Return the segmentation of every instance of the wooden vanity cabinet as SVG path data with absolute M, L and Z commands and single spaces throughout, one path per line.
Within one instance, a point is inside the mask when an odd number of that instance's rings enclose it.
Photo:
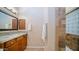
M 4 43 L 4 51 L 16 51 L 17 49 L 17 39 L 13 39 L 11 40 L 10 40 Z
M 18 47 L 17 43 L 15 43 L 9 47 L 4 48 L 4 51 L 18 51 L 18 49 L 17 45 Z
M 22 47 L 23 51 L 26 47 L 27 45 L 27 36 L 25 35 L 23 36 L 22 45 L 23 45 Z
M 17 42 L 17 38 L 15 39 L 13 39 L 8 41 L 4 43 L 4 48 L 5 48 L 9 47 Z
M 27 37 L 28 36 L 24 35 L 22 36 L 17 39 L 18 41 L 18 50 L 21 51 L 22 51 L 26 48 L 27 44 Z
M 23 35 L 19 37 L 11 40 L 4 43 L 3 44 L 3 50 L 6 51 L 21 51 L 25 50 L 25 49 L 27 45 L 27 35 Z
M 18 51 L 22 51 L 23 50 L 22 46 L 23 48 L 23 42 L 22 44 L 23 38 L 23 36 L 22 36 L 17 39 L 18 43 Z

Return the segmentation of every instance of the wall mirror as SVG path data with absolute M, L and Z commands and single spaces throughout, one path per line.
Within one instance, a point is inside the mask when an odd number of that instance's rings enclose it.
M 0 31 L 13 30 L 17 30 L 18 28 L 18 18 L 12 16 L 0 11 Z

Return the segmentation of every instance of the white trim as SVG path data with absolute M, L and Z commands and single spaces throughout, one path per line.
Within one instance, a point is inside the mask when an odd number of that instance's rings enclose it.
M 27 46 L 27 48 L 45 48 L 45 46 Z

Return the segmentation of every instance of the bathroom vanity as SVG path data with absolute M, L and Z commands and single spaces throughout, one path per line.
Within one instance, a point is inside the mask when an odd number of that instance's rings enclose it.
M 21 51 L 25 50 L 25 49 L 27 45 L 27 35 L 25 31 L 25 33 L 23 32 L 16 32 L 18 33 L 7 34 L 9 35 L 4 35 L 0 36 L 0 50 L 7 51 Z
M 26 32 L 28 31 L 22 31 L 25 30 L 25 19 L 18 19 L 17 15 L 18 14 L 14 12 L 6 7 L 0 7 L 0 50 L 7 51 L 22 51 L 26 48 L 27 44 L 27 33 Z M 20 30 L 21 30 L 21 31 L 20 32 Z

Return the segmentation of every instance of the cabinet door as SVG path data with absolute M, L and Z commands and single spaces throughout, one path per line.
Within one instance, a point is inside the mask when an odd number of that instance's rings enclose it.
M 13 39 L 11 40 L 10 40 L 4 43 L 4 48 L 10 47 L 12 45 L 16 43 L 17 43 L 17 39 Z
M 9 47 L 5 48 L 4 47 L 4 51 L 18 51 L 17 43 L 14 44 Z
M 25 28 L 25 20 L 23 19 L 19 19 L 18 22 L 19 26 L 18 26 L 20 30 L 24 30 Z
M 23 38 L 22 42 L 22 46 L 23 50 L 26 48 L 27 44 L 27 35 L 24 35 Z
M 17 41 L 18 43 L 18 49 L 19 51 L 23 51 L 26 47 L 27 43 L 27 37 L 23 36 L 22 36 L 20 37 L 19 37 Z
M 21 51 L 24 49 L 22 47 L 24 46 L 22 45 L 23 37 L 22 36 L 17 39 L 18 45 L 18 50 Z

